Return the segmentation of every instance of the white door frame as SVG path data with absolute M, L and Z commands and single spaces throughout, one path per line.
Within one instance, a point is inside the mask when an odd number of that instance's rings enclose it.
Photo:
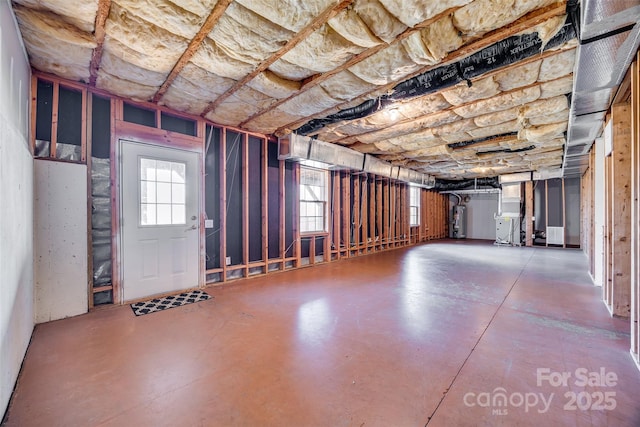
M 112 209 L 114 216 L 112 223 L 112 235 L 113 261 L 112 272 L 114 280 L 113 299 L 113 304 L 124 304 L 124 300 L 122 258 L 123 237 L 122 226 L 120 219 L 122 214 L 122 187 L 121 182 L 123 170 L 121 166 L 122 142 L 130 142 L 149 145 L 161 148 L 165 148 L 196 153 L 198 157 L 197 183 L 198 187 L 198 244 L 199 248 L 198 265 L 198 288 L 203 288 L 205 283 L 205 273 L 204 264 L 205 260 L 204 243 L 204 218 L 203 214 L 204 192 L 203 167 L 203 150 L 202 146 L 179 144 L 170 144 L 154 141 L 154 137 L 143 138 L 122 134 L 115 134 L 115 160 L 113 167 L 115 181 L 112 190 L 112 198 L 114 202 Z

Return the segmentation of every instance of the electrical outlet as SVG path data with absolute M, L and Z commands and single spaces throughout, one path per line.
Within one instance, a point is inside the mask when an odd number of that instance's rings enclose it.
M 227 266 L 231 265 L 231 257 L 226 257 L 226 264 Z
M 205 222 L 205 228 L 209 229 L 214 227 L 212 219 L 206 219 Z

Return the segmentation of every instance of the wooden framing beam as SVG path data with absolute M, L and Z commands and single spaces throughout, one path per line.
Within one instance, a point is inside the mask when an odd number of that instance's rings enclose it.
M 58 122 L 59 96 L 59 92 L 60 86 L 58 81 L 54 81 L 53 84 L 52 112 L 51 130 L 50 153 L 50 158 L 56 158 L 57 139 L 58 127 Z
M 369 189 L 369 231 L 367 241 L 367 247 L 368 251 L 375 249 L 376 232 L 376 188 L 375 175 L 367 174 L 367 177 Z
M 250 261 L 249 258 L 249 184 L 248 145 L 248 134 L 242 134 L 241 152 L 242 166 L 241 164 L 242 181 L 241 185 L 242 191 L 242 236 L 243 248 L 242 255 L 243 263 L 245 266 L 244 276 L 249 277 L 249 269 L 248 265 Z
M 92 117 L 89 113 L 85 123 L 84 129 L 86 140 L 85 148 L 86 152 L 87 176 L 87 193 L 86 197 L 87 219 L 87 263 L 88 309 L 90 310 L 94 307 L 93 288 L 93 258 L 92 217 L 91 213 L 92 211 L 92 158 L 91 154 L 92 140 Z M 87 100 L 87 107 L 83 110 L 86 112 L 92 112 L 93 96 L 90 94 Z M 86 97 L 86 90 L 83 92 Z
M 300 204 L 300 194 L 299 190 L 300 186 L 300 163 L 295 162 L 292 173 L 293 173 L 294 187 L 295 191 L 293 197 L 294 203 L 293 201 L 292 221 L 294 245 L 294 256 L 296 259 L 295 263 L 296 267 L 301 267 L 301 250 L 300 227 L 299 228 L 300 220 L 299 210 Z
M 630 157 L 631 147 L 631 108 L 629 104 L 619 104 L 612 107 L 613 132 L 612 171 L 612 218 L 613 222 L 612 237 L 612 266 L 613 270 L 612 311 L 615 316 L 629 317 L 631 302 L 631 241 L 630 236 L 632 232 L 631 219 L 631 161 Z
M 533 246 L 533 227 L 534 223 L 533 219 L 534 211 L 534 200 L 533 181 L 526 181 L 525 184 L 525 246 L 529 247 Z
M 102 58 L 105 36 L 106 36 L 105 27 L 106 20 L 109 14 L 111 4 L 111 0 L 99 0 L 95 24 L 94 34 L 96 41 L 96 46 L 93 50 L 90 65 L 90 74 L 89 85 L 95 87 L 99 68 Z
M 227 280 L 226 244 L 227 206 L 226 181 L 226 172 L 227 164 L 226 160 L 227 156 L 227 129 L 221 129 L 220 154 L 220 203 L 219 211 L 220 219 L 220 236 L 219 240 L 220 246 L 220 266 L 222 269 L 222 279 L 223 281 Z
M 348 7 L 355 0 L 341 0 L 339 3 L 328 8 L 314 18 L 307 26 L 297 33 L 279 50 L 261 63 L 251 72 L 238 81 L 231 87 L 206 107 L 202 114 L 204 116 L 213 111 L 227 99 L 275 62 L 301 42 L 307 37 L 344 9 Z
M 269 259 L 269 241 L 268 236 L 269 232 L 268 221 L 269 216 L 268 212 L 268 144 L 269 144 L 267 139 L 263 138 L 261 141 L 261 156 L 262 176 L 261 189 L 262 195 L 261 199 L 262 221 L 262 258 L 264 262 L 267 263 Z M 268 266 L 265 264 L 265 273 L 268 273 Z
M 566 13 L 566 0 L 562 0 L 553 4 L 531 12 L 505 27 L 497 29 L 486 34 L 482 38 L 477 39 L 453 52 L 449 53 L 437 66 L 429 66 L 423 67 L 415 72 L 403 77 L 402 80 L 406 80 L 417 76 L 437 67 L 455 62 L 474 53 L 499 41 L 514 35 L 554 17 L 562 15 Z M 353 104 L 353 100 L 350 100 L 306 118 L 293 122 L 281 127 L 274 132 L 277 135 L 283 135 L 287 133 L 292 129 L 297 128 L 311 119 L 325 116 L 339 110 L 349 104 Z M 364 98 L 375 92 L 380 92 L 391 89 L 398 84 L 397 80 L 386 85 L 376 87 L 375 89 L 362 94 L 357 98 Z M 541 58 L 543 54 L 532 57 L 536 60 Z M 517 64 L 521 66 L 524 62 L 522 61 Z M 507 69 L 504 66 L 500 71 Z M 489 74 L 487 74 L 481 77 L 485 77 Z
M 218 0 L 211 12 L 208 16 L 200 29 L 192 39 L 189 44 L 176 63 L 169 74 L 152 99 L 155 104 L 162 98 L 170 86 L 200 47 L 205 38 L 212 30 L 226 11 L 232 0 Z
M 285 268 L 286 248 L 285 244 L 286 236 L 285 228 L 286 226 L 286 221 L 285 214 L 286 216 L 285 205 L 285 161 L 280 159 L 279 164 L 279 210 L 280 214 L 279 221 L 280 230 L 279 249 L 280 256 L 282 263 L 282 270 L 286 269 Z
M 332 205 L 333 209 L 332 224 L 332 237 L 333 247 L 337 254 L 335 258 L 340 259 L 341 229 L 340 223 L 341 213 L 341 206 L 340 202 L 341 198 L 340 185 L 340 172 L 335 170 L 332 174 L 333 185 L 332 198 L 333 203 Z
M 357 255 L 360 244 L 360 229 L 361 225 L 360 220 L 361 198 L 360 183 L 360 177 L 357 175 L 353 175 L 353 219 L 352 223 L 353 231 L 353 243 L 352 247 L 354 248 Z
M 632 169 L 631 173 L 632 179 L 631 246 L 631 343 L 631 354 L 637 365 L 640 366 L 640 247 L 640 125 L 640 52 L 638 52 L 630 70 L 631 112 L 631 149 Z

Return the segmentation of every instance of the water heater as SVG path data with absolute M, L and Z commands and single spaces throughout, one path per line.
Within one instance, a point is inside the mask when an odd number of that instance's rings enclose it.
M 454 238 L 461 239 L 466 238 L 466 206 L 462 205 L 454 205 L 450 223 L 449 236 L 450 238 Z

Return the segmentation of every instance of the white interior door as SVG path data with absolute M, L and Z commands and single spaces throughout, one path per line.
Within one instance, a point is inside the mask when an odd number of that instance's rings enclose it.
M 199 153 L 120 140 L 121 164 L 120 170 L 121 206 L 121 255 L 123 300 L 129 301 L 159 294 L 197 287 L 199 283 L 199 185 Z

